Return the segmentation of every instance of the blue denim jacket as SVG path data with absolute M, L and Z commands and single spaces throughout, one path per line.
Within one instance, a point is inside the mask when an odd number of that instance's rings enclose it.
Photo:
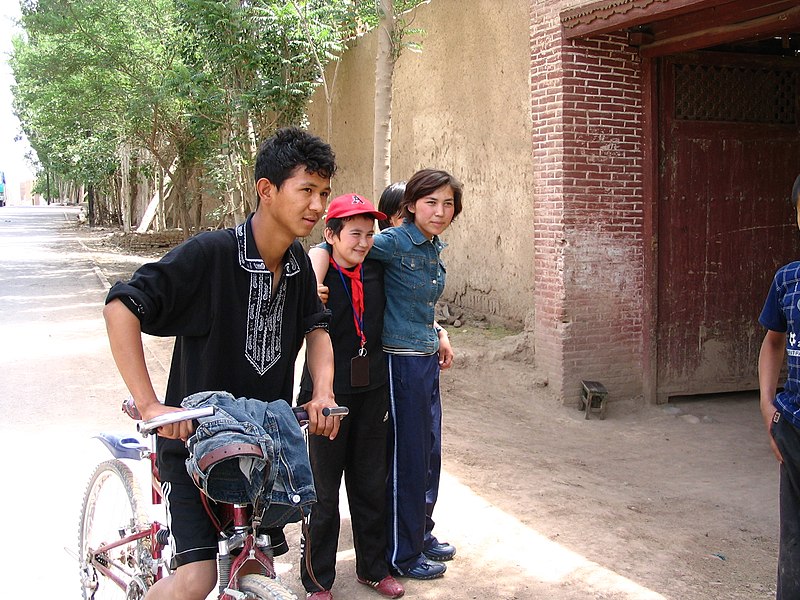
M 194 394 L 183 400 L 182 405 L 186 408 L 216 406 L 215 415 L 199 419 L 199 425 L 187 442 L 189 457 L 186 461 L 186 470 L 201 490 L 214 500 L 229 503 L 254 503 L 260 499 L 266 508 L 262 521 L 263 527 L 275 527 L 300 520 L 316 500 L 314 485 L 304 437 L 291 408 L 287 402 L 279 400 L 268 403 L 257 399 L 237 398 L 226 392 L 209 391 Z M 263 457 L 251 456 L 217 462 L 207 467 L 204 472 L 199 466 L 204 456 L 211 451 L 232 444 L 251 444 L 260 447 Z
M 439 255 L 446 246 L 436 235 L 429 241 L 412 222 L 405 222 L 400 226 L 386 229 L 374 236 L 374 245 L 368 257 L 383 262 L 385 270 L 386 311 L 384 316 L 383 343 L 385 349 L 400 348 L 431 354 L 437 352 L 439 345 L 438 336 L 433 328 L 435 304 L 442 294 L 445 286 L 446 268 Z

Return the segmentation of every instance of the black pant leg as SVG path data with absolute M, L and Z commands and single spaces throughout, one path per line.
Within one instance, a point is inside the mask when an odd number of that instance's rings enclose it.
M 347 417 L 341 421 L 339 433 L 334 440 L 318 435 L 309 435 L 309 454 L 317 497 L 317 502 L 313 505 L 309 519 L 308 537 L 303 538 L 300 569 L 302 583 L 307 591 L 330 590 L 335 579 L 336 556 L 340 529 L 339 494 L 341 480 L 345 465 L 350 424 Z M 315 583 L 306 565 L 306 555 L 310 552 L 311 571 L 319 584 Z M 337 397 L 337 402 L 341 405 L 346 406 L 342 398 Z
M 356 572 L 360 578 L 378 582 L 388 574 L 388 566 L 385 559 L 386 547 L 386 484 L 387 470 L 386 451 L 388 424 L 388 385 L 381 388 L 360 394 L 353 401 L 353 413 L 344 420 L 352 418 L 347 463 L 345 470 L 345 480 L 350 510 L 356 559 Z
M 778 423 L 773 424 L 772 434 L 781 452 L 784 461 L 780 468 L 780 538 L 778 564 L 777 600 L 795 600 L 800 598 L 800 431 L 784 418 L 781 418 Z

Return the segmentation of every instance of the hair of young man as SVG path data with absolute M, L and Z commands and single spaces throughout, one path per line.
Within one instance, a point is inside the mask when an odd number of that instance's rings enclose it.
M 391 184 L 384 189 L 379 200 L 378 207 L 378 211 L 382 212 L 387 215 L 387 219 L 377 221 L 380 231 L 391 226 L 390 218 L 400 211 L 400 207 L 405 191 L 406 185 L 406 181 L 400 181 Z
M 325 227 L 326 229 L 330 230 L 331 234 L 337 237 L 339 237 L 344 227 L 345 223 L 350 221 L 357 217 L 366 217 L 372 219 L 374 224 L 374 218 L 369 214 L 359 214 L 346 217 L 338 218 L 332 218 L 327 221 Z
M 254 172 L 255 182 L 263 178 L 267 179 L 279 189 L 292 174 L 298 166 L 303 166 L 307 172 L 316 174 L 327 179 L 333 177 L 337 168 L 334 155 L 331 146 L 318 137 L 296 127 L 286 127 L 276 131 L 274 135 L 265 140 L 259 147 L 256 159 Z
M 792 199 L 792 204 L 796 209 L 798 206 L 798 202 L 800 202 L 800 175 L 798 175 L 794 182 L 792 190 L 792 194 L 791 201 Z
M 456 178 L 445 171 L 432 169 L 424 169 L 417 172 L 408 180 L 401 206 L 402 216 L 409 221 L 414 222 L 414 214 L 408 209 L 418 201 L 446 185 L 453 189 L 454 207 L 453 221 L 459 215 L 462 209 L 462 196 L 463 188 L 461 183 Z

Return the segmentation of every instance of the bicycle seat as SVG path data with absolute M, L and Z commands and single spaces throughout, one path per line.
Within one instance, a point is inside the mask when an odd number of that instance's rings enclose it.
M 112 434 L 105 433 L 101 433 L 93 437 L 100 440 L 117 459 L 124 458 L 135 460 L 141 460 L 143 451 L 149 451 L 149 446 L 143 443 L 140 439 L 133 437 L 124 437 Z

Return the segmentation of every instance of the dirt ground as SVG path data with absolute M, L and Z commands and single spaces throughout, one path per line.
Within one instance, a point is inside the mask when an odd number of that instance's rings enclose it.
M 773 599 L 777 549 L 777 465 L 768 448 L 754 392 L 678 399 L 663 406 L 648 406 L 635 399 L 610 398 L 607 418 L 587 418 L 574 406 L 562 406 L 550 396 L 545 379 L 537 372 L 528 334 L 490 327 L 483 321 L 469 317 L 461 328 L 448 327 L 456 355 L 456 366 L 442 375 L 444 418 L 444 473 L 436 515 L 438 536 L 459 548 L 443 579 L 427 582 L 404 580 L 408 598 L 535 599 Z M 164 252 L 160 249 L 145 256 L 129 256 L 110 242 L 110 232 L 85 230 L 84 248 L 93 254 L 99 277 L 112 281 L 127 277 L 137 265 Z M 345 506 L 335 592 L 337 599 L 379 598 L 376 593 L 354 582 L 353 552 Z M 302 597 L 297 574 L 297 546 L 278 562 L 283 581 Z M 165 361 L 170 347 L 158 341 L 149 349 Z

